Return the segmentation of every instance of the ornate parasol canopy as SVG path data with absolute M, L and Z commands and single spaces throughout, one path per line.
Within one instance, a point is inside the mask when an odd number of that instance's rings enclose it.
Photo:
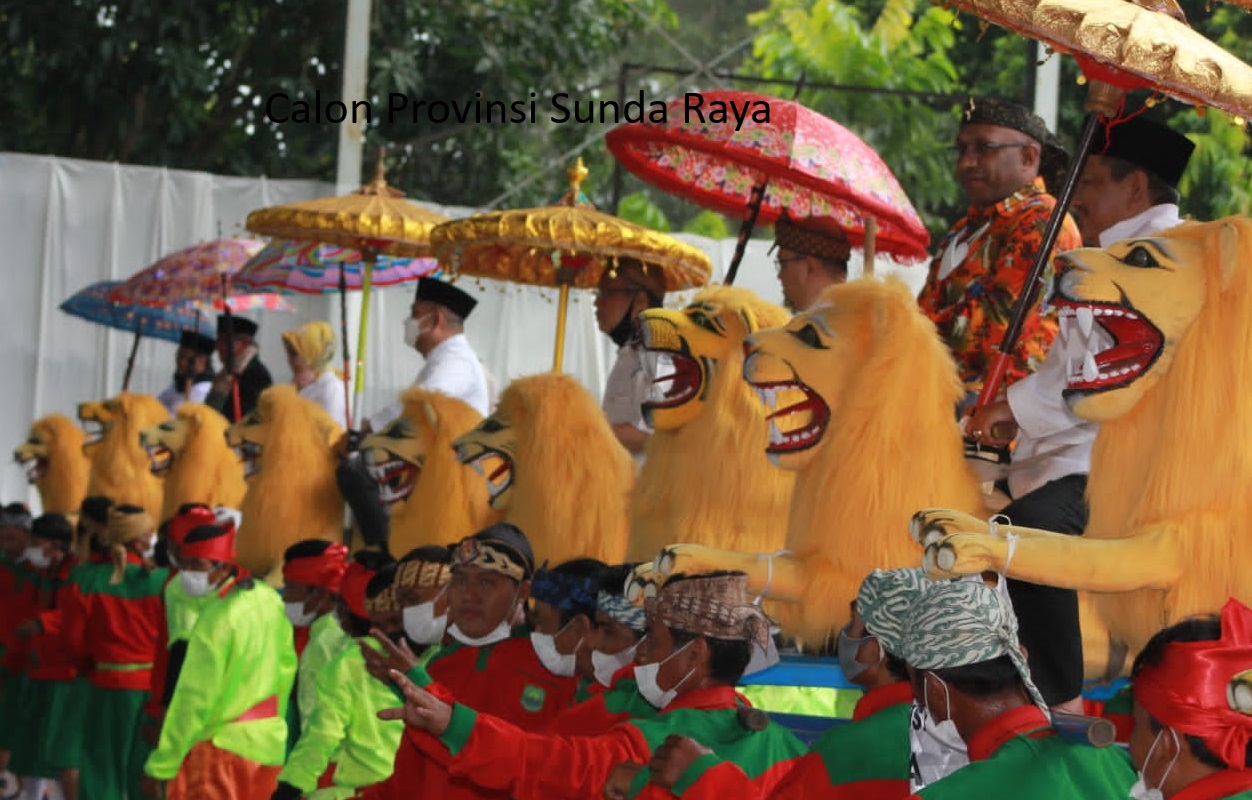
M 951 5 L 1049 45 L 1060 52 L 1074 54 L 1089 77 L 1124 89 L 1153 88 L 1189 103 L 1217 108 L 1246 118 L 1252 116 L 1252 68 L 1182 22 L 1176 6 L 1146 7 L 1126 0 L 949 0 Z
M 111 291 L 110 298 L 113 302 L 125 305 L 135 304 L 160 307 L 183 303 L 198 303 L 205 309 L 224 296 L 231 297 L 230 306 L 232 310 L 263 307 L 267 300 L 235 300 L 248 292 L 239 292 L 231 283 L 231 279 L 238 270 L 264 247 L 261 242 L 247 239 L 218 239 L 181 249 L 163 257 L 119 284 Z
M 465 274 L 532 285 L 560 287 L 560 298 L 554 369 L 560 371 L 569 287 L 596 288 L 605 269 L 614 269 L 621 261 L 637 260 L 645 271 L 660 270 L 668 292 L 706 285 L 712 273 L 711 262 L 702 251 L 677 239 L 595 210 L 590 204 L 578 202 L 580 185 L 588 173 L 580 158 L 567 172 L 571 188 L 556 205 L 481 214 L 441 225 L 431 233 L 431 247 L 436 257 L 454 274 Z
M 364 388 L 364 369 L 369 309 L 374 270 L 380 256 L 419 258 L 430 256 L 430 231 L 448 218 L 403 199 L 403 192 L 388 185 L 385 179 L 384 148 L 380 148 L 374 179 L 351 194 L 259 209 L 248 215 L 246 226 L 253 233 L 289 240 L 339 246 L 356 250 L 364 267 L 358 286 L 363 293 L 357 344 L 354 401 L 346 404 L 350 427 Z M 343 342 L 345 377 L 349 372 L 346 298 L 341 305 L 341 326 Z M 338 287 L 344 297 L 349 289 L 348 269 L 340 269 L 338 263 L 330 262 L 323 266 L 338 273 Z
M 268 244 L 235 275 L 235 284 L 254 290 L 271 290 L 287 293 L 316 295 L 338 291 L 342 270 L 345 274 L 346 289 L 353 291 L 362 289 L 366 259 L 358 249 L 336 245 L 275 239 Z M 438 277 L 440 265 L 432 258 L 414 258 L 379 255 L 375 260 L 372 273 L 372 287 L 379 288 L 396 286 L 425 277 Z

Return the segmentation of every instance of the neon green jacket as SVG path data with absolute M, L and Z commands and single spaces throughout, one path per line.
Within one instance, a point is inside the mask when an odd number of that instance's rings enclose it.
M 200 614 L 216 598 L 216 594 L 211 593 L 202 597 L 191 597 L 183 590 L 181 580 L 175 575 L 173 579 L 168 581 L 164 590 L 168 636 L 168 646 L 172 647 L 175 643 L 187 640 Z
M 387 685 L 373 679 L 367 672 L 361 651 L 356 645 L 346 648 L 317 675 L 317 701 L 312 716 L 305 719 L 302 734 L 278 779 L 300 789 L 306 794 L 311 793 L 329 764 L 335 763 L 334 785 L 354 788 L 378 783 L 390 776 L 404 727 L 403 720 L 384 721 L 377 718 L 378 710 L 396 707 L 395 696 Z
M 319 617 L 310 625 L 309 640 L 299 658 L 298 675 L 296 686 L 297 705 L 302 726 L 312 716 L 318 697 L 318 677 L 322 670 L 346 648 L 356 649 L 355 641 L 344 632 L 332 612 Z
M 250 581 L 250 588 L 236 584 L 204 608 L 190 635 L 186 658 L 163 725 L 157 749 L 147 758 L 145 773 L 160 780 L 172 780 L 192 746 L 203 741 L 257 763 L 271 766 L 282 765 L 286 754 L 287 725 L 285 716 L 297 666 L 290 626 L 278 593 L 263 582 Z

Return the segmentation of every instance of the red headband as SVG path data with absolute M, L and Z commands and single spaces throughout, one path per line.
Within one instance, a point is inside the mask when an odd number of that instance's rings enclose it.
M 1221 616 L 1222 636 L 1216 641 L 1175 642 L 1165 646 L 1162 664 L 1143 668 L 1133 682 L 1134 699 L 1154 718 L 1167 727 L 1197 737 L 1231 769 L 1245 769 L 1248 743 L 1252 735 L 1252 710 L 1242 711 L 1235 707 L 1237 679 L 1252 670 L 1252 610 L 1233 598 L 1226 603 Z
M 180 561 L 200 558 L 223 563 L 234 563 L 236 558 L 235 542 L 236 538 L 236 529 L 232 521 L 219 525 L 215 524 L 201 525 L 191 529 L 186 534 L 205 528 L 211 528 L 219 532 L 216 536 L 188 543 L 185 538 L 179 546 Z
M 209 508 L 204 506 L 196 506 L 182 513 L 177 514 L 171 518 L 168 524 L 168 538 L 177 546 L 181 547 L 186 535 L 195 528 L 207 525 L 214 525 L 217 521 L 215 513 Z
M 347 567 L 343 575 L 340 593 L 346 605 L 353 614 L 364 619 L 370 619 L 366 606 L 366 588 L 370 581 L 376 573 L 355 562 L 351 562 Z
M 346 566 L 348 547 L 338 543 L 331 543 L 324 553 L 317 556 L 306 556 L 287 561 L 283 567 L 283 578 L 285 583 L 296 583 L 325 589 L 338 594 Z

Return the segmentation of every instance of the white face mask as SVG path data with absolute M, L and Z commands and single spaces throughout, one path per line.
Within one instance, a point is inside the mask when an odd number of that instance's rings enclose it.
M 910 718 L 910 789 L 914 794 L 927 785 L 943 778 L 969 763 L 967 747 L 951 718 L 938 723 L 928 709 L 928 689 L 924 687 L 924 705 L 914 702 Z
M 634 671 L 638 689 L 640 693 L 648 702 L 659 710 L 663 710 L 667 706 L 675 699 L 682 684 L 694 674 L 694 668 L 687 673 L 675 686 L 668 690 L 661 690 L 657 681 L 660 669 L 664 664 L 684 650 L 692 642 L 688 642 L 663 660 L 645 665 L 635 665 Z
M 573 623 L 571 622 L 561 628 L 555 635 L 532 632 L 530 636 L 536 654 L 543 666 L 558 677 L 572 677 L 576 671 L 576 654 L 584 639 L 580 638 L 573 651 L 567 654 L 559 651 L 554 641 Z
M 157 541 L 157 537 L 155 533 L 150 537 L 144 550 L 142 551 L 141 556 L 145 561 L 150 561 L 154 558 Z
M 423 645 L 435 644 L 442 640 L 447 626 L 447 612 L 437 617 L 434 615 L 435 601 L 432 600 L 418 605 L 405 607 L 402 612 L 403 625 L 405 633 L 411 640 Z
M 1163 786 L 1181 754 L 1181 749 L 1176 732 L 1171 728 L 1162 728 L 1156 736 L 1146 755 L 1142 766 L 1137 772 L 1137 780 L 1129 790 L 1128 795 L 1133 800 L 1163 800 Z M 1175 755 L 1166 768 L 1157 787 L 1149 789 L 1146 784 L 1145 770 L 1158 743 L 1167 729 L 1173 737 L 1175 745 Z
M 470 637 L 460 630 L 458 626 L 454 623 L 447 628 L 447 634 L 466 646 L 481 647 L 497 643 L 510 637 L 511 631 L 509 620 L 505 619 L 497 627 L 483 637 L 476 638 Z
M 215 587 L 210 583 L 208 571 L 195 571 L 185 570 L 179 573 L 181 584 L 184 592 L 190 597 L 202 597 L 206 595 Z
M 50 557 L 46 555 L 42 548 L 31 546 L 25 550 L 20 558 L 19 562 L 25 562 L 38 569 L 45 569 L 50 566 L 51 562 Z
M 409 316 L 404 321 L 404 341 L 407 347 L 416 349 L 418 338 L 429 330 L 424 323 L 432 315 L 426 314 L 416 318 Z
M 285 614 L 293 626 L 298 627 L 306 627 L 312 624 L 317 618 L 317 614 L 313 612 L 309 612 L 305 610 L 305 604 L 302 602 L 289 602 L 284 603 Z
M 609 654 L 596 650 L 592 650 L 591 657 L 595 678 L 600 684 L 606 687 L 611 687 L 613 677 L 618 671 L 634 660 L 637 649 L 641 641 L 615 654 Z

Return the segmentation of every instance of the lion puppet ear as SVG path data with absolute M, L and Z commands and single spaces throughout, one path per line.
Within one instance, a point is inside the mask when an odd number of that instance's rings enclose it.
M 1226 221 L 1221 224 L 1218 236 L 1218 256 L 1222 275 L 1223 287 L 1229 286 L 1236 270 L 1241 267 L 1240 244 L 1241 237 L 1239 227 L 1234 222 Z
M 422 402 L 422 409 L 423 413 L 431 427 L 432 430 L 438 430 L 438 414 L 433 404 L 428 400 Z

